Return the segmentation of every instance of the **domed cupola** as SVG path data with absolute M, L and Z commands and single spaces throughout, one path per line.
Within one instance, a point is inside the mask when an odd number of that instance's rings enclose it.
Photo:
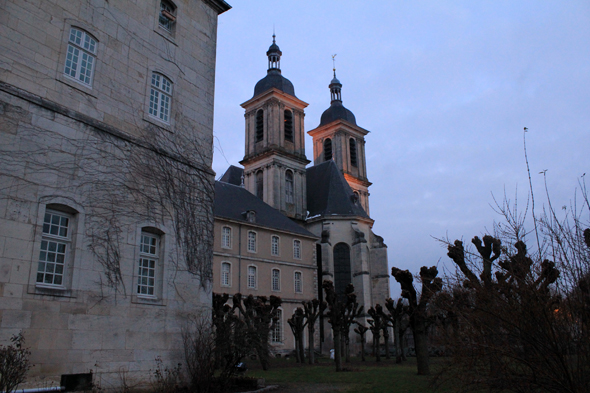
M 273 42 L 266 53 L 268 57 L 268 65 L 267 76 L 256 83 L 254 93 L 254 97 L 272 88 L 276 88 L 281 91 L 290 95 L 295 96 L 293 84 L 286 78 L 281 75 L 280 60 L 282 53 L 275 40 L 275 36 L 273 33 Z
M 331 107 L 324 111 L 321 117 L 320 126 L 327 124 L 340 119 L 345 120 L 355 125 L 356 125 L 356 120 L 354 114 L 349 110 L 342 105 L 341 91 L 342 85 L 336 77 L 335 70 L 334 71 L 334 77 L 331 82 L 329 86 L 331 94 Z

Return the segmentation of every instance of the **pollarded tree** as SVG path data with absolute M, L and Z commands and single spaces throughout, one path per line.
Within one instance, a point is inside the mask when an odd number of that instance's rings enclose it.
M 302 302 L 304 309 L 304 314 L 307 321 L 309 346 L 309 352 L 308 356 L 309 364 L 315 363 L 314 351 L 315 349 L 314 339 L 315 331 L 315 324 L 317 320 L 323 313 L 327 306 L 326 302 L 321 302 L 317 299 L 313 299 L 312 301 L 306 301 Z
M 385 306 L 389 313 L 388 318 L 390 322 L 393 327 L 394 337 L 394 342 L 396 350 L 396 363 L 400 363 L 406 358 L 403 356 L 402 343 L 402 319 L 406 313 L 402 297 L 395 303 L 392 298 L 388 298 L 385 302 Z
M 325 293 L 325 298 L 328 310 L 326 314 L 332 329 L 334 340 L 336 371 L 342 371 L 342 357 L 341 348 L 343 326 L 346 324 L 346 312 L 348 307 L 356 302 L 356 297 L 354 294 L 354 287 L 351 283 L 347 286 L 343 295 L 336 294 L 334 286 L 332 282 L 328 280 L 324 280 L 322 286 Z
M 303 339 L 303 333 L 305 328 L 308 324 L 308 320 L 307 320 L 303 310 L 299 306 L 295 311 L 292 317 L 287 320 L 295 339 L 295 347 L 296 359 L 297 363 L 304 363 L 305 359 Z
M 381 360 L 380 355 L 380 341 L 381 331 L 383 331 L 384 327 L 388 325 L 386 320 L 382 311 L 382 307 L 378 304 L 374 307 L 376 308 L 371 307 L 368 311 L 369 316 L 373 319 L 368 320 L 373 337 L 373 351 L 375 355 L 377 363 Z
M 360 336 L 361 344 L 361 358 L 364 363 L 365 359 L 365 335 L 366 333 L 369 329 L 361 323 L 357 322 L 357 326 L 354 330 L 354 332 L 358 334 Z
M 420 270 L 420 277 L 422 284 L 422 288 L 419 300 L 418 294 L 413 284 L 413 275 L 407 270 L 401 270 L 395 267 L 392 268 L 392 275 L 402 287 L 402 296 L 408 300 L 408 309 L 410 317 L 410 325 L 414 336 L 417 361 L 418 375 L 430 375 L 428 344 L 428 331 L 429 319 L 427 307 L 433 296 L 442 289 L 443 283 L 441 278 L 437 277 L 438 273 L 438 269 L 434 266 L 428 268 L 424 265 Z

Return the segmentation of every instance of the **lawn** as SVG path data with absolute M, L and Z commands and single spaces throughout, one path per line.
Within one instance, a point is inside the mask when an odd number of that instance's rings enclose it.
M 416 358 L 411 358 L 402 364 L 396 364 L 394 359 L 388 360 L 384 359 L 378 363 L 369 358 L 366 363 L 354 358 L 350 364 L 343 363 L 348 370 L 336 373 L 333 361 L 323 358 L 314 366 L 297 364 L 294 359 L 274 359 L 270 370 L 264 372 L 254 361 L 250 361 L 248 365 L 250 369 L 246 375 L 250 377 L 265 378 L 267 385 L 281 385 L 281 389 L 276 392 L 295 393 L 345 392 L 354 393 L 378 393 L 382 392 L 395 393 L 430 393 L 436 391 L 429 386 L 430 377 L 416 375 Z M 438 359 L 432 359 L 433 364 L 435 367 Z M 437 392 L 444 392 L 444 390 L 437 390 Z

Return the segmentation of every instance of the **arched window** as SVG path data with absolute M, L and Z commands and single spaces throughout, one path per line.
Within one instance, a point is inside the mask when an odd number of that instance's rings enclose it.
M 228 287 L 232 286 L 231 285 L 231 264 L 228 262 L 222 262 L 221 267 L 221 286 Z
M 332 143 L 331 139 L 328 138 L 324 140 L 324 160 L 327 161 L 332 159 Z
M 248 231 L 248 235 L 247 248 L 248 252 L 257 252 L 257 233 L 253 231 Z
M 69 40 L 64 70 L 64 74 L 78 82 L 88 86 L 92 86 L 92 80 L 93 76 L 97 51 L 97 41 L 87 33 L 79 29 L 72 27 L 70 30 Z
M 231 228 L 225 225 L 222 229 L 222 239 L 221 244 L 222 248 L 231 248 Z
M 262 199 L 263 199 L 264 185 L 263 175 L 263 171 L 261 170 L 257 172 L 256 173 L 256 196 Z
M 280 291 L 280 286 L 281 288 L 280 281 L 280 270 L 278 269 L 272 269 L 272 275 L 271 279 L 272 283 L 272 291 Z
M 279 236 L 273 235 L 271 238 L 271 254 L 274 256 L 278 256 L 279 254 L 279 244 L 280 240 Z
M 72 225 L 73 215 L 60 211 L 52 210 L 48 208 L 45 213 L 43 224 L 42 236 L 39 259 L 37 269 L 36 283 L 39 284 L 60 287 L 65 285 L 64 276 L 72 248 Z
M 137 282 L 137 295 L 142 296 L 152 297 L 156 296 L 155 290 L 156 284 L 156 272 L 159 261 L 160 251 L 160 236 L 156 234 L 143 231 L 141 233 L 139 259 Z
M 344 243 L 339 243 L 334 246 L 333 252 L 334 262 L 334 267 L 335 289 L 337 294 L 344 294 L 346 286 L 352 282 L 350 258 L 350 249 L 348 245 Z
M 299 240 L 294 240 L 293 243 L 293 255 L 294 259 L 301 259 L 301 241 Z
M 291 111 L 289 110 L 285 110 L 284 113 L 284 133 L 285 141 L 288 141 L 293 142 L 293 115 Z
M 294 271 L 294 292 L 297 293 L 302 293 L 302 274 L 300 271 L 296 271 L 295 273 Z
M 354 138 L 350 138 L 349 140 L 350 158 L 351 166 L 356 167 L 358 166 L 357 159 L 357 150 L 356 141 Z
M 286 199 L 286 203 L 294 203 L 294 187 L 293 172 L 289 170 L 287 170 L 285 174 L 285 185 Z
M 168 123 L 170 116 L 170 110 L 172 91 L 172 83 L 167 77 L 153 71 L 151 81 L 150 96 L 149 111 L 149 115 L 162 121 Z
M 257 268 L 258 267 L 250 265 L 252 266 L 248 266 L 247 275 L 247 285 L 249 289 L 256 289 L 257 287 Z
M 264 137 L 264 128 L 263 123 L 264 117 L 264 113 L 262 109 L 261 109 L 256 112 L 256 126 L 255 130 L 256 132 L 256 136 L 255 141 L 258 142 L 262 141 Z
M 283 312 L 281 309 L 277 309 L 277 315 L 276 313 L 277 318 L 273 328 L 272 333 L 271 341 L 274 343 L 282 343 L 283 339 Z
M 171 1 L 165 0 L 161 0 L 160 5 L 159 26 L 163 28 L 169 32 L 172 32 L 174 24 L 176 20 L 176 7 Z

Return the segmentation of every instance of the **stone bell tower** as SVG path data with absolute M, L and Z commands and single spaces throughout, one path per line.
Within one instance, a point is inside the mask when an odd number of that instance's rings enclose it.
M 367 178 L 365 151 L 365 137 L 370 131 L 357 126 L 354 114 L 343 106 L 341 95 L 342 84 L 338 81 L 334 68 L 334 76 L 329 86 L 331 94 L 331 106 L 323 112 L 319 126 L 307 133 L 313 138 L 314 166 L 332 159 L 343 175 L 367 214 L 370 215 L 369 206 L 369 194 L 368 189 L 371 184 Z
M 304 126 L 304 109 L 308 104 L 298 99 L 295 95 L 293 84 L 281 74 L 280 61 L 282 53 L 273 36 L 273 42 L 267 51 L 268 61 L 267 75 L 256 84 L 253 97 L 241 105 L 245 110 L 245 155 L 241 163 L 244 167 L 244 184 L 246 189 L 289 217 L 304 220 L 306 213 L 306 165 L 310 162 L 305 155 Z

